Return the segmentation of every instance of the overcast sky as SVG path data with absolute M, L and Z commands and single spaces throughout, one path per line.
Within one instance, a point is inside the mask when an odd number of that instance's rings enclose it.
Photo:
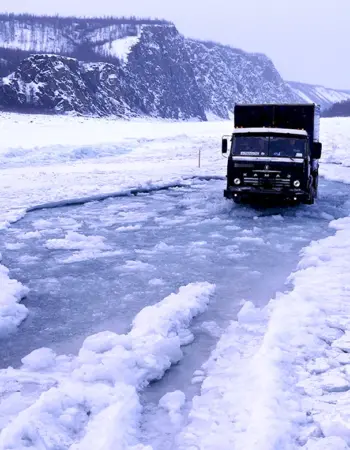
M 189 37 L 213 40 L 249 51 L 266 53 L 272 60 L 284 79 L 320 84 L 336 88 L 350 89 L 350 0 L 97 0 L 12 0 L 7 2 L 6 10 L 13 12 L 29 12 L 45 14 L 77 15 L 81 16 L 96 15 L 132 15 L 165 18 L 174 22 L 181 33 Z

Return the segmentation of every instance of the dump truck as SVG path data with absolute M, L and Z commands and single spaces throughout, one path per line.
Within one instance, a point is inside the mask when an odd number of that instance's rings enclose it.
M 296 203 L 313 204 L 318 194 L 318 177 L 319 161 L 322 151 L 322 145 L 319 141 L 320 115 L 320 106 L 313 104 L 236 104 L 234 110 L 234 129 L 231 135 L 222 136 L 222 154 L 228 154 L 227 171 L 227 185 L 224 191 L 224 197 L 232 199 L 237 203 L 254 200 L 260 201 L 264 199 L 278 198 Z

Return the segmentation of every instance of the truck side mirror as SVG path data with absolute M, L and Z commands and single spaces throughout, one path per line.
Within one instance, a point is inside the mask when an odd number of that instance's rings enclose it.
M 228 150 L 228 137 L 226 136 L 225 135 L 222 139 L 222 154 L 226 154 Z
M 314 142 L 313 144 L 312 157 L 314 159 L 319 159 L 321 158 L 322 150 L 322 143 L 318 142 Z

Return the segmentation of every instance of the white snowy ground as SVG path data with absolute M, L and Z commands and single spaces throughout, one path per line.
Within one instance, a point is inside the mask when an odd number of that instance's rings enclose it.
M 290 277 L 294 284 L 293 292 L 278 294 L 263 311 L 246 302 L 236 321 L 225 331 L 211 357 L 203 368 L 205 377 L 200 396 L 194 398 L 188 425 L 178 434 L 176 449 L 293 449 L 302 446 L 309 449 L 350 449 L 350 218 L 331 222 L 335 235 L 306 247 L 298 271 Z M 179 293 L 140 313 L 135 319 L 131 333 L 125 336 L 105 333 L 87 338 L 77 358 L 54 355 L 50 350 L 39 350 L 25 358 L 21 369 L 0 371 L 0 449 L 84 449 L 146 448 L 138 443 L 137 430 L 141 407 L 136 393 L 151 380 L 159 378 L 170 365 L 181 358 L 180 345 L 190 341 L 191 335 L 186 330 L 192 317 L 204 310 L 214 286 L 194 283 L 181 289 Z M 60 117 L 0 115 L 0 207 L 2 228 L 21 216 L 28 207 L 45 202 L 125 190 L 134 187 L 162 186 L 195 175 L 224 175 L 226 160 L 220 156 L 220 136 L 230 132 L 231 122 L 188 123 L 100 120 Z M 329 179 L 350 182 L 350 119 L 327 119 L 322 121 L 323 161 L 320 172 Z M 8 279 L 6 270 L 0 266 L 0 329 L 6 332 L 9 327 L 18 325 L 25 316 L 25 310 L 16 301 L 26 292 L 24 287 Z M 180 392 L 161 401 L 172 417 L 180 413 L 183 400 Z M 198 152 L 200 148 L 202 168 L 198 169 Z

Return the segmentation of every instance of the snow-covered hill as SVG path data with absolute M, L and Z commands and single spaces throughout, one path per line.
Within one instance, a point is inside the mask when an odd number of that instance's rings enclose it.
M 171 23 L 157 20 L 121 19 L 87 19 L 2 15 L 0 19 L 0 72 L 4 77 L 0 87 L 0 104 L 7 109 L 24 110 L 45 110 L 59 113 L 73 111 L 82 114 L 107 115 L 145 115 L 174 119 L 195 118 L 201 120 L 213 115 L 227 119 L 236 102 L 289 102 L 299 100 L 293 90 L 282 79 L 272 63 L 265 55 L 248 53 L 215 43 L 205 43 L 184 38 Z M 59 59 L 51 54 L 60 54 Z
M 295 82 L 287 82 L 299 97 L 300 97 L 301 101 L 305 101 L 309 103 L 316 103 L 320 105 L 323 110 L 328 108 L 335 103 L 350 99 L 350 91 L 344 91 L 328 88 L 318 85 L 312 85 L 303 83 Z

